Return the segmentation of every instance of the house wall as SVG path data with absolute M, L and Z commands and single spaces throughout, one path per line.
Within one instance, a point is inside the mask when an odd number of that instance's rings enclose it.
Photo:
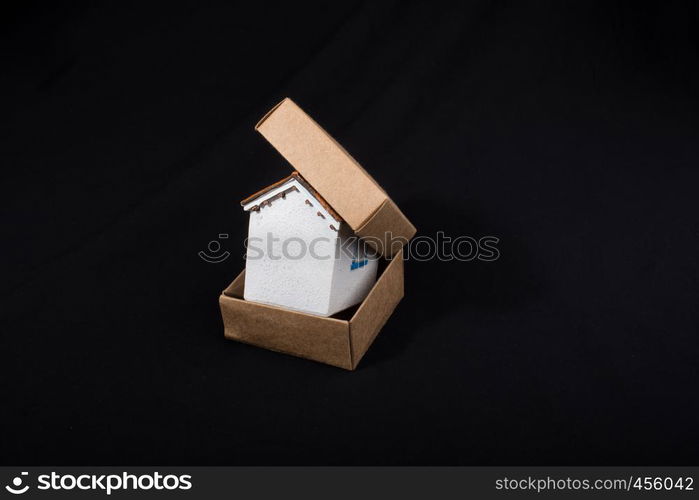
M 367 257 L 354 234 L 347 224 L 336 220 L 301 183 L 291 179 L 247 204 L 244 209 L 262 205 L 258 210 L 250 211 L 246 273 L 244 296 L 246 300 L 286 307 L 291 309 L 324 316 L 332 315 L 362 301 L 376 280 L 377 261 Z M 282 192 L 286 193 L 284 198 L 277 196 Z M 265 200 L 271 200 L 271 205 L 266 205 Z
M 374 259 L 369 259 L 358 239 L 346 224 L 340 229 L 340 236 L 337 241 L 329 308 L 332 314 L 341 311 L 362 301 L 366 296 L 376 280 L 378 261 Z
M 271 206 L 264 206 L 258 210 L 249 212 L 249 228 L 244 299 L 274 305 L 280 305 L 292 309 L 319 315 L 329 315 L 332 281 L 335 264 L 335 255 L 339 233 L 328 226 L 340 226 L 301 184 L 292 180 L 259 198 L 252 204 L 257 204 L 294 185 L 299 190 L 287 193 L 284 199 L 273 200 Z M 324 216 L 317 216 L 318 211 Z

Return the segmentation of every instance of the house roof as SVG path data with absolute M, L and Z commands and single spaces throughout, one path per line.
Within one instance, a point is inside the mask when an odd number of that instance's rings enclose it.
M 343 219 L 332 208 L 322 196 L 296 171 L 294 171 L 288 176 L 260 190 L 244 199 L 240 202 L 241 206 L 247 205 L 274 189 L 282 185 L 290 180 L 295 180 L 305 187 L 327 211 L 329 214 L 339 222 L 343 222 Z

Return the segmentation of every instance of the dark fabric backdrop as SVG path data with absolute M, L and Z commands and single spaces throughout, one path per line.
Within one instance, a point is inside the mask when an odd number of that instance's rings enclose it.
M 143 2 L 71 3 L 69 8 L 26 3 L 3 12 L 0 108 L 2 267 L 0 318 L 0 462 L 15 464 L 697 464 L 699 294 L 698 289 L 699 29 L 696 3 L 568 2 L 359 3 L 347 1 L 310 6 L 294 2 L 269 6 L 261 2 L 147 6 Z M 355 373 L 345 371 L 223 340 L 217 295 L 241 269 L 247 219 L 237 201 L 289 173 L 290 167 L 252 128 L 257 119 L 284 96 L 290 96 L 332 133 L 382 184 L 424 235 L 497 236 L 501 255 L 497 262 L 407 262 L 406 296 Z M 223 244 L 233 255 L 222 264 L 207 264 L 197 256 L 220 233 L 231 234 Z

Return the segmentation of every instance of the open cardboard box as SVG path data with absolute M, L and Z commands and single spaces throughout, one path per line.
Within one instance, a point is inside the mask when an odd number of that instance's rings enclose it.
M 400 250 L 385 267 L 368 295 L 360 305 L 331 317 L 322 317 L 243 300 L 243 291 L 245 272 L 241 272 L 219 298 L 225 329 L 226 338 L 352 370 L 355 368 L 404 295 L 403 254 Z
M 273 306 L 243 300 L 244 271 L 224 290 L 219 299 L 225 330 L 225 337 L 269 349 L 321 362 L 351 370 L 355 368 L 404 295 L 404 272 L 402 247 L 415 233 L 415 228 L 373 178 L 325 131 L 290 99 L 285 99 L 264 116 L 255 127 L 284 157 L 346 222 L 358 236 L 363 238 L 384 257 L 376 283 L 361 304 L 331 317 L 322 317 Z

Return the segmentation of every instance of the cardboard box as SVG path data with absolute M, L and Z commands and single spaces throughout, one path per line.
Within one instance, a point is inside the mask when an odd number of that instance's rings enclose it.
M 219 300 L 223 318 L 225 338 L 234 340 L 351 370 L 355 369 L 365 353 L 404 295 L 404 281 L 402 251 L 398 251 L 390 262 L 384 268 L 368 295 L 358 308 L 351 308 L 352 314 L 348 319 L 333 317 L 322 317 L 243 300 L 244 270 L 222 293 Z
M 285 99 L 264 116 L 255 127 L 347 223 L 355 233 L 373 246 L 384 259 L 376 282 L 365 299 L 359 305 L 330 317 L 322 317 L 244 300 L 243 295 L 245 275 L 244 270 L 224 291 L 219 298 L 226 338 L 352 370 L 355 368 L 403 296 L 404 271 L 402 247 L 415 233 L 415 228 L 374 179 L 326 132 L 290 99 Z

